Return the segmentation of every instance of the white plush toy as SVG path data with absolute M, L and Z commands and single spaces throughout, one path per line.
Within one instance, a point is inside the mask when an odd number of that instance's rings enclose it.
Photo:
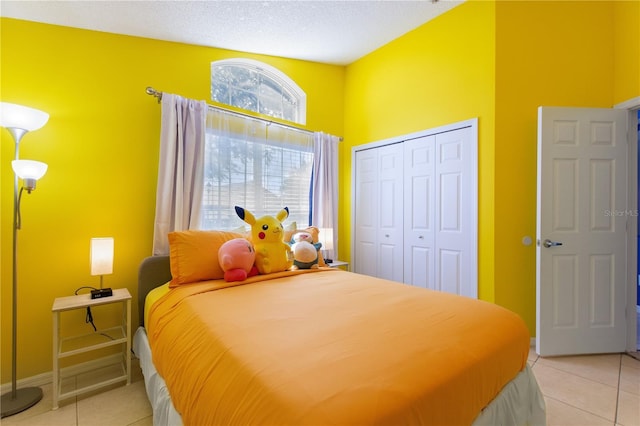
M 293 265 L 293 269 L 314 269 L 318 268 L 319 257 L 318 252 L 322 245 L 320 242 L 314 244 L 311 233 L 304 231 L 299 231 L 293 234 L 290 242 L 294 260 Z

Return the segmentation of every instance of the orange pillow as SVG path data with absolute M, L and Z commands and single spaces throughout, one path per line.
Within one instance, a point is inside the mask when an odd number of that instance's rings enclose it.
M 224 278 L 224 272 L 219 264 L 218 255 L 218 250 L 223 243 L 234 238 L 242 238 L 242 235 L 234 232 L 223 231 L 188 230 L 170 232 L 168 236 L 170 248 L 170 266 L 172 277 L 169 287 L 173 288 L 181 285 L 205 280 L 220 279 Z

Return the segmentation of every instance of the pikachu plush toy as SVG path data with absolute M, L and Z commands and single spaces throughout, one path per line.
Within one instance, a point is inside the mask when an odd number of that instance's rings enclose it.
M 255 264 L 260 274 L 266 274 L 283 271 L 290 269 L 293 263 L 293 258 L 290 247 L 284 240 L 284 229 L 282 223 L 289 215 L 288 207 L 284 207 L 275 217 L 267 215 L 256 219 L 252 213 L 241 207 L 235 206 L 236 213 L 245 222 L 251 226 L 251 238 L 256 254 Z

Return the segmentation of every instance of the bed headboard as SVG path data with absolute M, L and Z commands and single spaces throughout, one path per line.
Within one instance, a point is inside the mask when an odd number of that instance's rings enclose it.
M 144 304 L 146 296 L 151 290 L 166 283 L 171 280 L 172 276 L 171 274 L 169 256 L 151 256 L 144 259 L 139 266 L 138 279 L 138 301 L 139 323 L 142 327 L 144 324 Z

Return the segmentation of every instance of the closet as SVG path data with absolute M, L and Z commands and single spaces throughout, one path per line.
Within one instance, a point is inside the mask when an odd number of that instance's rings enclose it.
M 352 151 L 353 186 L 352 259 L 354 272 L 436 290 L 477 298 L 477 121 L 476 119 L 356 147 Z

